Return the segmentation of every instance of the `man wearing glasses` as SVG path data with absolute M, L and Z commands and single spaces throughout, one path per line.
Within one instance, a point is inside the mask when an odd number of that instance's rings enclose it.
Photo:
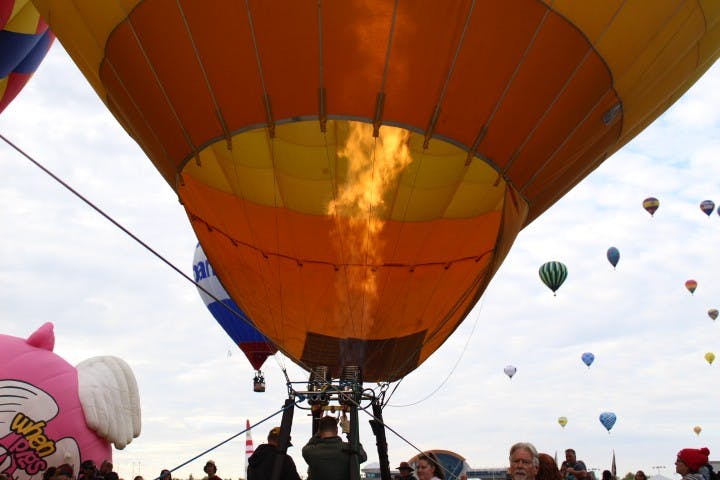
M 510 465 L 508 472 L 513 480 L 534 480 L 538 471 L 539 459 L 536 448 L 530 443 L 524 442 L 514 444 L 511 448 L 509 457 Z

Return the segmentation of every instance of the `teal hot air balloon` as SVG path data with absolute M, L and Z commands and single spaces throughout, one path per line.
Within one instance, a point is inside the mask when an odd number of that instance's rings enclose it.
M 613 246 L 608 249 L 606 255 L 609 262 L 610 262 L 614 269 L 617 265 L 619 261 L 620 257 L 620 253 L 618 249 L 617 248 Z
M 566 279 L 568 274 L 567 267 L 562 263 L 558 261 L 551 261 L 542 265 L 539 270 L 539 275 L 544 284 L 553 291 L 556 296 L 556 292 Z

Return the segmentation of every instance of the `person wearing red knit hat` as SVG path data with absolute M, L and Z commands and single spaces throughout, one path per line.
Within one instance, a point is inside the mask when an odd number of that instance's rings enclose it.
M 677 473 L 681 475 L 683 480 L 704 480 L 703 474 L 699 473 L 700 468 L 707 464 L 709 459 L 709 449 L 705 447 L 698 449 L 687 448 L 679 451 L 675 463 Z

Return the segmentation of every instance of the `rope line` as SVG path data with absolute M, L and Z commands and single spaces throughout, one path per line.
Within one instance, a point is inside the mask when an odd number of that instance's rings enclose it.
M 0 134 L 0 138 L 12 148 L 70 192 L 127 235 L 153 255 L 189 282 L 220 304 L 228 311 L 238 319 L 249 325 L 254 326 L 253 324 L 241 316 L 234 310 L 224 302 L 223 302 L 212 293 L 202 286 L 153 248 L 74 188 L 2 134 Z M 427 397 L 413 404 L 419 403 L 430 397 L 446 383 L 454 371 L 458 364 L 467 347 L 467 342 L 460 357 L 444 381 Z M 302 362 L 296 361 L 301 367 L 309 371 L 312 369 Z M 468 258 L 456 259 L 453 261 L 459 261 L 476 260 L 469 256 Z M 403 265 L 385 265 L 383 266 L 402 267 L 408 267 Z M 199 219 L 190 213 L 191 220 L 197 220 Z M 473 333 L 477 323 L 477 317 L 473 329 Z M 430 262 L 426 265 L 431 265 L 435 262 Z
M 44 172 L 103 217 L 147 250 L 181 276 L 221 305 L 228 311 L 232 313 L 235 317 L 254 328 L 253 324 L 244 318 L 237 312 L 228 306 L 228 305 L 189 276 L 158 252 L 95 204 L 23 150 L 2 134 L 0 132 L 0 137 L 3 141 Z
M 436 388 L 423 398 L 411 403 L 399 405 L 388 404 L 390 399 L 397 389 L 399 385 L 400 381 L 398 383 L 386 400 L 385 406 L 397 408 L 401 408 L 413 406 L 423 402 L 429 399 L 443 387 L 448 381 L 458 366 L 464 355 L 472 338 L 480 317 L 480 312 L 482 309 L 482 299 L 479 304 L 479 309 L 475 317 L 472 329 L 459 356 L 445 378 Z
M 251 426 L 237 433 L 204 451 L 181 464 L 171 469 L 170 472 L 177 470 L 194 461 L 217 448 L 234 439 L 246 432 L 260 425 L 291 407 L 293 408 L 297 405 L 297 401 L 292 404 L 285 406 Z M 153 480 L 160 480 L 160 477 L 157 477 Z

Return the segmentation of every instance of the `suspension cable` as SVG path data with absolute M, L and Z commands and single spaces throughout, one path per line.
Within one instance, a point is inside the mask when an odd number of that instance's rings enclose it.
M 285 405 L 280 409 L 247 428 L 237 433 L 215 445 L 209 448 L 179 465 L 171 469 L 170 472 L 177 470 L 194 461 L 200 457 L 210 452 L 252 429 L 260 425 L 279 414 L 290 408 L 295 408 L 297 401 L 291 404 Z M 157 477 L 153 480 L 159 480 L 161 477 Z

